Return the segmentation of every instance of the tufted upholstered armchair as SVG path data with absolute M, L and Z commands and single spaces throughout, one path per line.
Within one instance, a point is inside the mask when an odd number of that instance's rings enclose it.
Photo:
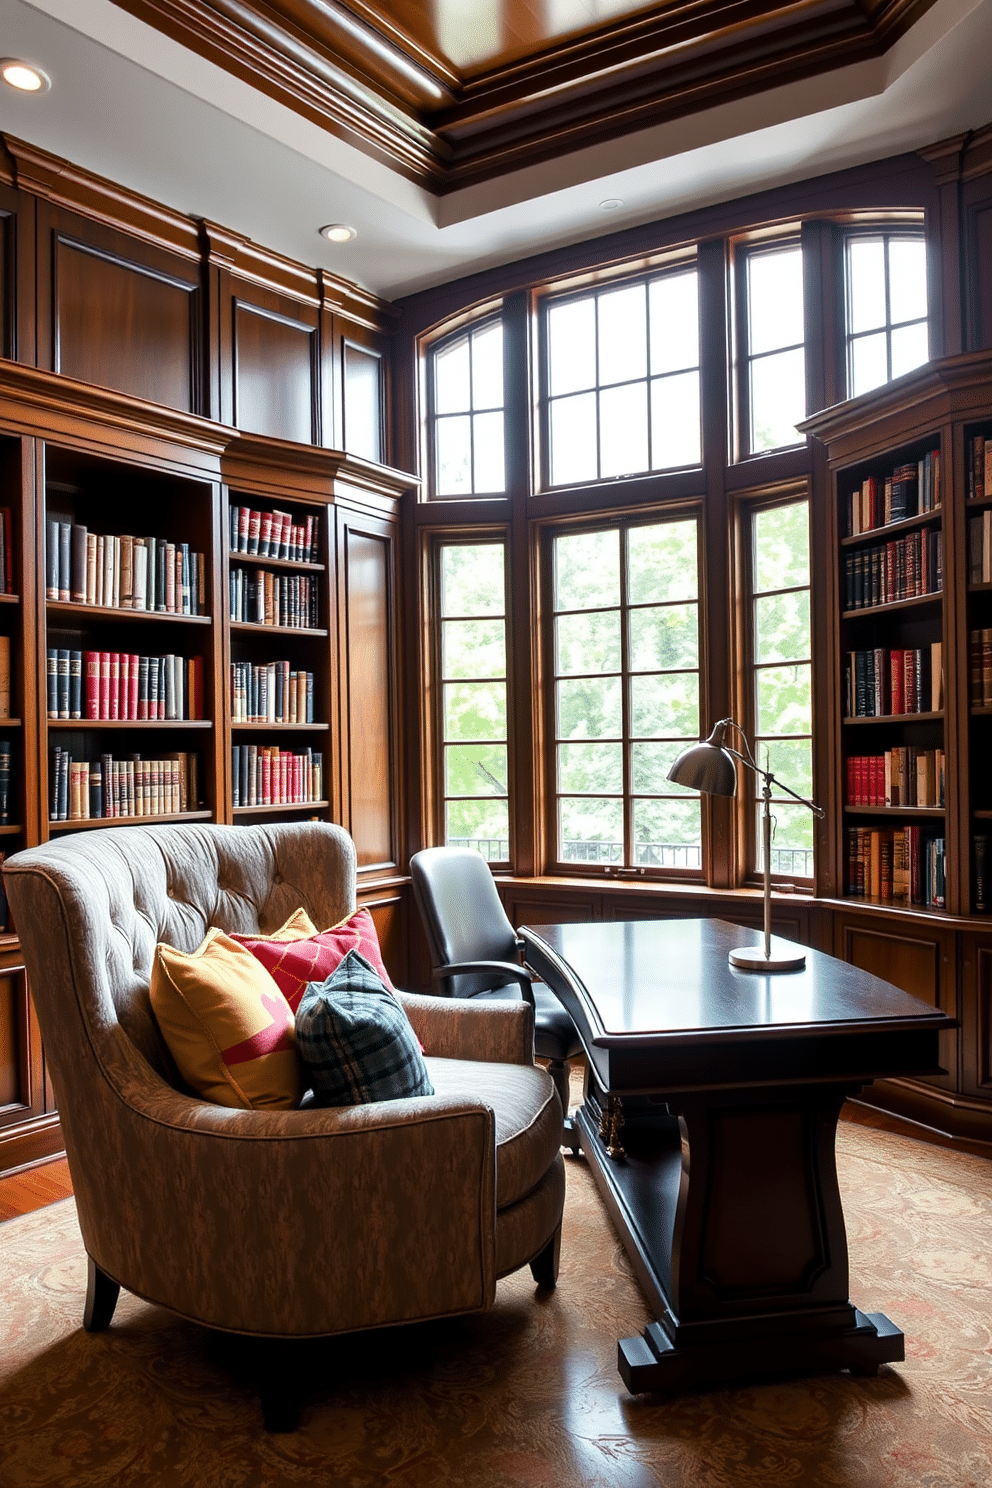
M 191 952 L 212 923 L 232 932 L 272 931 L 301 904 L 320 928 L 336 923 L 355 907 L 355 851 L 346 832 L 325 823 L 287 825 L 130 827 L 88 831 L 19 853 L 8 860 L 4 872 L 56 1092 L 89 1271 L 84 1320 L 90 1331 L 109 1325 L 120 1286 L 210 1328 L 277 1339 L 338 1333 L 486 1309 L 494 1303 L 496 1279 L 529 1263 L 538 1285 L 555 1285 L 564 1190 L 560 1103 L 547 1074 L 533 1063 L 533 1014 L 528 1004 L 487 1004 L 399 994 L 424 1048 L 436 1095 L 363 1106 L 277 1112 L 230 1109 L 205 1102 L 185 1089 L 154 1021 L 148 991 L 153 948 L 160 939 Z M 286 1402 L 262 1389 L 268 1425 L 288 1425 Z

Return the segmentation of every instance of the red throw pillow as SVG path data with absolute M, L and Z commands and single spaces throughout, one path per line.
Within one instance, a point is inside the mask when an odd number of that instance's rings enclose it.
M 321 983 L 332 974 L 349 951 L 356 950 L 368 961 L 390 991 L 395 991 L 384 965 L 373 920 L 368 909 L 358 909 L 338 924 L 322 932 L 318 932 L 303 909 L 298 909 L 280 929 L 269 936 L 232 935 L 232 939 L 247 948 L 270 973 L 295 1013 L 309 982 Z

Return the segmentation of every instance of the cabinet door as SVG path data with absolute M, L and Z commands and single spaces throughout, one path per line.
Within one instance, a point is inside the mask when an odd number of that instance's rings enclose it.
M 931 927 L 922 921 L 888 915 L 877 918 L 841 913 L 836 917 L 834 955 L 898 987 L 928 1004 L 955 1017 L 958 1013 L 955 981 L 955 949 L 953 933 L 936 924 Z M 908 1083 L 923 1083 L 949 1089 L 958 1088 L 959 1030 L 941 1034 L 940 1058 L 945 1074 L 915 1077 Z
M 962 1088 L 965 1093 L 992 1099 L 992 926 L 986 932 L 962 937 L 962 983 L 961 1030 L 963 1081 Z
M 46 1100 L 46 1085 L 40 1033 L 19 951 L 0 953 L 0 1173 L 61 1151 L 62 1140 L 51 1099 Z

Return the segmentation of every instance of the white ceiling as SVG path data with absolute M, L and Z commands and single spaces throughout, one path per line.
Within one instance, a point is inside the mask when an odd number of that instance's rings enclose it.
M 321 266 L 391 299 L 525 255 L 762 189 L 912 149 L 992 123 L 992 0 L 940 0 L 884 57 L 696 115 L 438 199 L 103 0 L 0 0 L 0 54 L 34 60 L 53 78 L 50 93 L 30 98 L 0 85 L 0 128 L 188 214 L 206 217 L 303 263 Z M 348 222 L 359 231 L 356 241 L 332 248 L 316 232 L 326 222 Z M 613 197 L 624 202 L 608 214 L 598 204 Z

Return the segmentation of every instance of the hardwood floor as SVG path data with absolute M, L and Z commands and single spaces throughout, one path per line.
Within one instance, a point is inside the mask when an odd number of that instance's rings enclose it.
M 44 1163 L 25 1171 L 0 1178 L 0 1222 L 32 1211 L 72 1195 L 72 1187 L 67 1163 L 64 1158 Z

